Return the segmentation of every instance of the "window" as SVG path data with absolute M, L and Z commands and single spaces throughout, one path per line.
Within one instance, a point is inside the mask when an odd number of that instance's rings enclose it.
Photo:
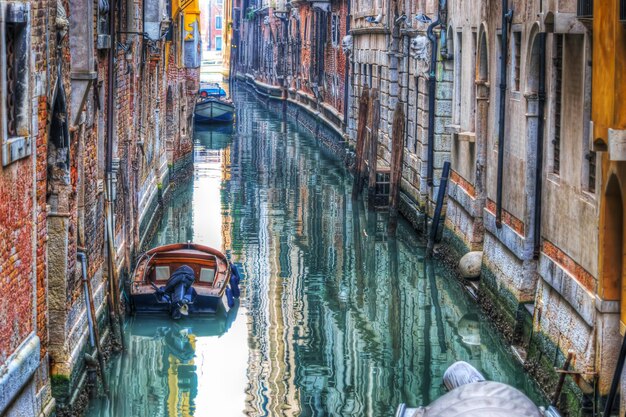
M 218 29 L 222 29 L 222 16 L 215 16 L 215 28 Z
M 513 32 L 513 52 L 514 60 L 512 64 L 513 66 L 513 87 L 512 85 L 514 91 L 520 91 L 520 81 L 521 47 L 521 32 Z
M 221 51 L 222 49 L 222 37 L 220 36 L 216 36 L 215 39 L 215 48 L 217 51 Z
M 554 35 L 555 39 L 553 60 L 554 70 L 554 113 L 554 124 L 552 146 L 553 144 L 552 173 L 559 175 L 560 171 L 560 156 L 561 134 L 561 118 L 562 96 L 562 73 L 563 51 L 563 35 L 561 34 Z
M 413 139 L 412 143 L 407 146 L 413 154 L 417 152 L 418 133 L 419 132 L 418 125 L 419 125 L 418 120 L 419 96 L 419 77 L 415 75 L 415 79 L 414 104 L 414 112 L 415 116 L 414 123 L 414 132 Z
M 471 57 L 472 61 L 471 69 L 470 90 L 470 94 L 471 98 L 470 103 L 469 121 L 468 125 L 469 131 L 474 132 L 476 127 L 475 121 L 476 109 L 476 68 L 477 46 L 477 34 L 474 30 L 472 33 L 472 53 Z
M 30 67 L 29 63 L 30 47 L 29 42 L 30 18 L 30 5 L 22 3 L 7 2 L 4 22 L 0 22 L 0 54 L 5 62 L 0 68 L 1 91 L 0 110 L 0 127 L 2 131 L 2 165 L 5 166 L 15 161 L 31 154 L 30 126 L 29 77 Z
M 503 49 L 502 34 L 497 32 L 496 39 L 496 46 L 497 62 L 498 64 L 496 74 L 496 85 L 499 86 L 501 82 L 502 78 L 502 74 L 501 67 L 503 56 Z M 497 149 L 499 144 L 499 140 L 500 118 L 495 116 L 493 139 L 494 149 Z M 501 104 L 500 103 L 501 92 L 500 88 L 496 88 L 495 91 L 496 100 L 495 101 L 495 114 L 498 115 L 500 111 Z
M 340 26 L 339 15 L 335 14 L 332 14 L 331 19 L 331 23 L 332 43 L 333 47 L 335 47 L 339 46 L 341 42 L 340 37 Z
M 456 38 L 453 46 L 454 60 L 454 76 L 453 99 L 453 124 L 460 125 L 461 107 L 461 92 L 462 58 L 462 51 L 463 47 L 462 42 L 462 31 L 456 31 Z
M 596 189 L 596 151 L 590 151 L 586 156 L 588 162 L 587 191 L 591 193 L 595 193 Z

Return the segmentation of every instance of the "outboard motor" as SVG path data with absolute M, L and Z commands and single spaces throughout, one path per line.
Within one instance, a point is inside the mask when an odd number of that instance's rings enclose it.
M 157 292 L 157 296 L 169 301 L 171 309 L 171 315 L 173 319 L 179 319 L 183 315 L 188 315 L 188 304 L 192 303 L 196 293 L 192 286 L 195 279 L 195 274 L 192 268 L 184 264 L 176 270 L 171 276 L 167 282 L 165 287 L 161 287 Z

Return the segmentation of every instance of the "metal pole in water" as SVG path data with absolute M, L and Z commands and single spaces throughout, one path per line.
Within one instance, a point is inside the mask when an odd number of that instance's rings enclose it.
M 449 174 L 450 166 L 450 161 L 444 162 L 442 174 L 440 181 L 436 205 L 427 246 L 427 255 L 428 257 L 432 256 L 435 241 L 439 225 L 443 203 L 445 196 Z
M 559 378 L 552 400 L 551 405 L 556 406 L 558 405 L 559 398 L 561 394 L 566 375 L 573 357 L 573 351 L 569 350 L 561 372 Z
M 84 285 L 86 306 L 90 336 L 95 343 L 100 370 L 100 374 L 104 392 L 108 397 L 109 389 L 106 374 L 106 370 L 105 361 L 101 347 L 96 313 L 90 281 L 87 277 L 87 258 L 84 252 L 78 252 L 76 257 L 80 260 L 82 268 L 82 280 Z

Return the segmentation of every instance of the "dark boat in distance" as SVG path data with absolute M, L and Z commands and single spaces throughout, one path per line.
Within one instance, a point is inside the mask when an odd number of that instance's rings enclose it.
M 196 122 L 201 123 L 228 123 L 234 121 L 235 109 L 233 104 L 226 100 L 213 97 L 199 99 L 196 104 L 194 113 Z
M 227 311 L 234 306 L 234 299 L 239 297 L 239 274 L 237 268 L 229 262 L 225 255 L 218 250 L 206 246 L 193 243 L 179 243 L 156 247 L 144 253 L 139 259 L 133 274 L 130 290 L 131 308 L 136 314 L 146 314 L 169 313 L 175 320 L 184 315 L 216 314 L 221 308 Z

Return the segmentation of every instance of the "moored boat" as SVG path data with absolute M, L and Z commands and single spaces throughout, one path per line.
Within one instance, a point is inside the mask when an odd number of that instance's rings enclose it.
M 230 102 L 211 97 L 207 98 L 201 99 L 196 103 L 195 110 L 195 121 L 202 123 L 226 123 L 234 121 L 235 107 Z
M 234 306 L 234 299 L 239 297 L 239 274 L 237 268 L 218 250 L 202 245 L 191 243 L 180 243 L 156 247 L 143 254 L 138 260 L 130 287 L 131 307 L 135 313 L 143 314 L 168 313 L 176 320 L 183 315 L 214 314 L 223 308 L 227 311 Z

